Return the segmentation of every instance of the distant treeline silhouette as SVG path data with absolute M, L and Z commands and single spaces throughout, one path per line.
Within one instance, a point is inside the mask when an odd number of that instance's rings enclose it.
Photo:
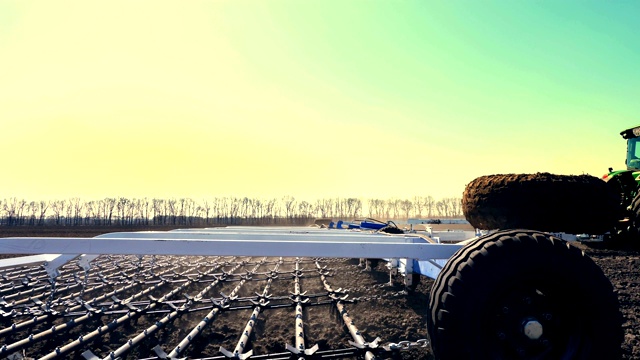
M 190 198 L 171 199 L 125 198 L 107 198 L 99 200 L 85 201 L 78 198 L 44 201 L 31 201 L 15 198 L 0 200 L 0 226 L 41 226 L 45 225 L 74 226 L 107 226 L 111 225 L 126 226 L 165 226 L 169 225 L 184 226 L 245 225 L 308 225 L 316 218 L 353 219 L 368 217 L 383 220 L 431 217 L 462 217 L 461 198 L 447 198 L 436 200 L 430 196 L 416 196 L 412 199 L 368 199 L 364 201 L 357 198 L 331 198 L 319 199 L 313 202 L 298 200 L 291 196 L 286 196 L 281 198 L 263 199 L 243 197 L 218 197 L 196 201 Z

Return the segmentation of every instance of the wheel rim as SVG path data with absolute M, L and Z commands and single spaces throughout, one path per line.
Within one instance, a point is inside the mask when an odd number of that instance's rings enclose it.
M 494 358 L 542 359 L 549 358 L 560 359 L 571 358 L 575 353 L 581 338 L 580 331 L 580 320 L 576 312 L 566 302 L 568 298 L 536 286 L 519 286 L 505 292 L 494 301 L 495 306 L 486 319 L 488 332 L 483 335 Z

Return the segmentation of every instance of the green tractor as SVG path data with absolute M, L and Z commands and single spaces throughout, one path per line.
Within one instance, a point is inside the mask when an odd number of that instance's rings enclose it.
M 467 185 L 463 194 L 462 207 L 467 220 L 476 228 L 490 230 L 523 228 L 555 233 L 574 234 L 584 236 L 599 236 L 605 240 L 617 243 L 621 243 L 633 238 L 640 232 L 640 196 L 638 191 L 640 179 L 640 125 L 621 132 L 622 137 L 627 140 L 626 170 L 613 171 L 612 167 L 602 179 L 589 175 L 559 175 L 546 173 L 526 174 L 503 174 L 483 176 L 475 179 Z
M 463 193 L 462 208 L 467 220 L 477 229 L 492 230 L 489 234 L 470 241 L 450 258 L 434 283 L 430 296 L 430 310 L 427 321 L 431 343 L 436 359 L 621 359 L 621 342 L 624 338 L 623 317 L 619 310 L 617 296 L 611 283 L 599 267 L 577 246 L 573 246 L 564 240 L 600 239 L 619 244 L 640 244 L 636 239 L 640 225 L 640 194 L 638 180 L 640 173 L 640 130 L 639 126 L 621 132 L 628 144 L 626 170 L 610 171 L 602 179 L 589 175 L 558 175 L 546 173 L 526 174 L 503 174 L 482 176 L 470 182 Z
M 627 170 L 613 170 L 613 168 L 609 168 L 609 173 L 604 175 L 603 178 L 612 188 L 618 195 L 620 199 L 620 204 L 623 214 L 621 221 L 622 226 L 619 226 L 615 235 L 637 235 L 640 228 L 640 198 L 638 195 L 638 189 L 640 185 L 640 125 L 620 132 L 623 139 L 627 140 L 627 154 L 625 162 Z

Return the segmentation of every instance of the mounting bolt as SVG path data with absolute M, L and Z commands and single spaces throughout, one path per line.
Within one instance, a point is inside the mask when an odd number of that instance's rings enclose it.
M 541 342 L 542 345 L 546 348 L 548 348 L 550 345 L 550 341 L 547 339 L 543 339 Z

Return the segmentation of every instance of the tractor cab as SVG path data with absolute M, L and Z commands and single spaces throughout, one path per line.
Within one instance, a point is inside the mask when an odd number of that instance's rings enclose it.
M 640 170 L 640 126 L 636 126 L 636 127 L 625 130 L 620 133 L 623 138 L 627 140 L 627 154 L 625 162 L 628 170 Z

